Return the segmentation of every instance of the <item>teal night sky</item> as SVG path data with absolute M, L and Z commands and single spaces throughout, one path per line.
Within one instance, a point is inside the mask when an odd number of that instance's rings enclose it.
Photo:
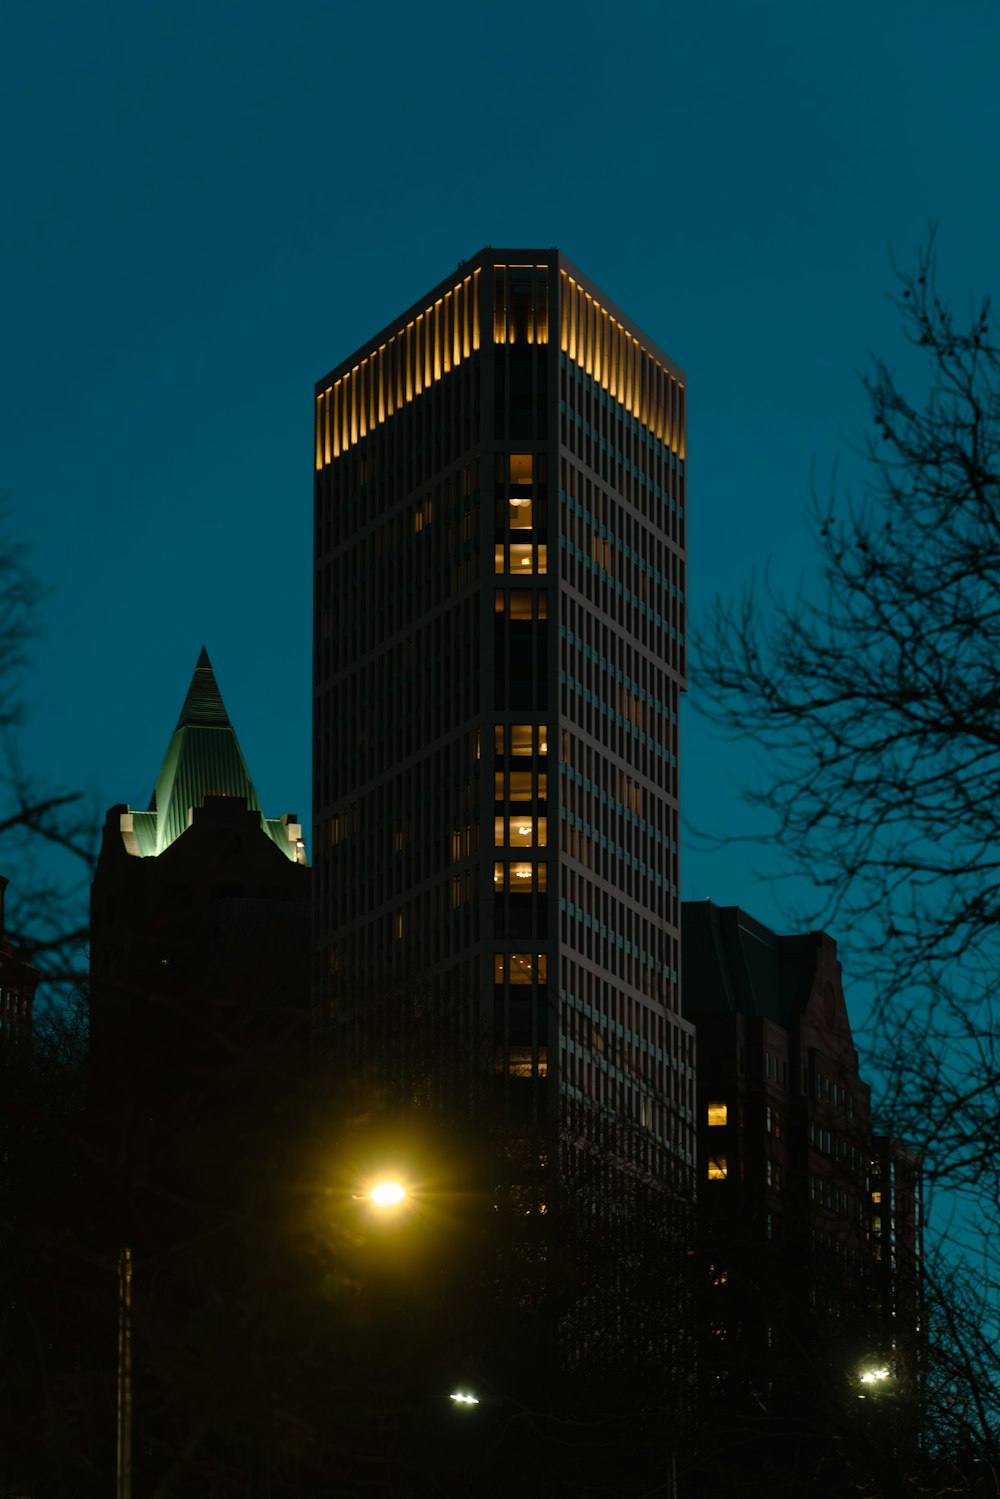
M 698 619 L 714 590 L 736 591 L 755 568 L 796 585 L 811 559 L 800 510 L 812 478 L 825 491 L 838 454 L 845 483 L 858 473 L 849 447 L 866 422 L 857 376 L 872 348 L 906 365 L 891 306 L 890 250 L 906 265 L 937 217 L 943 282 L 958 298 L 1000 286 L 999 9 L 992 0 L 791 3 L 463 4 L 259 4 L 259 0 L 71 5 L 62 0 L 11 0 L 2 51 L 4 330 L 0 480 L 48 587 L 26 744 L 30 761 L 51 779 L 92 792 L 98 805 L 146 804 L 202 644 L 206 644 L 266 813 L 309 812 L 312 382 L 482 245 L 557 245 L 688 372 L 691 637 L 696 664 Z M 716 831 L 753 831 L 729 781 L 747 768 L 748 747 L 713 745 L 693 714 L 688 700 L 682 782 L 687 820 Z M 682 894 L 744 904 L 764 921 L 781 923 L 771 889 L 749 873 L 771 859 L 740 843 L 721 853 L 686 852 Z

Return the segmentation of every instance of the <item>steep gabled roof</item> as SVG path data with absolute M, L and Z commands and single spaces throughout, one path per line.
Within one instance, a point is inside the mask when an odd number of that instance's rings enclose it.
M 262 828 L 290 859 L 296 855 L 282 823 L 263 818 L 258 797 L 218 687 L 207 650 L 203 647 L 156 783 L 148 813 L 136 815 L 143 822 L 140 852 L 159 855 L 187 829 L 190 809 L 202 806 L 207 796 L 228 796 L 241 800 L 250 810 L 260 813 Z

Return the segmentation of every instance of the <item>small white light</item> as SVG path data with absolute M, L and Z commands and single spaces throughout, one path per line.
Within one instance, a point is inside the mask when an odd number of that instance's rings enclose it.
M 477 1397 L 465 1392 L 455 1392 L 450 1395 L 450 1399 L 457 1404 L 468 1405 L 477 1405 L 480 1403 Z

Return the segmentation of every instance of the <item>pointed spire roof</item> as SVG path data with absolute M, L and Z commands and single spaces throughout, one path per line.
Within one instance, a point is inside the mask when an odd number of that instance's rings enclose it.
M 203 645 L 176 727 L 177 731 L 188 726 L 233 729 L 221 696 L 207 651 Z
M 155 854 L 160 854 L 187 829 L 190 809 L 202 806 L 207 796 L 224 795 L 240 799 L 250 810 L 261 813 L 259 800 L 218 687 L 207 651 L 203 646 L 173 736 L 170 740 L 146 817 L 155 819 Z M 262 828 L 281 846 L 269 822 L 261 816 Z

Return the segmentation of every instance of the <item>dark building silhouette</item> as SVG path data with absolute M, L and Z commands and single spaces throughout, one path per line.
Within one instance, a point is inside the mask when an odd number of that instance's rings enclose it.
M 693 1152 L 693 1029 L 679 1012 L 678 708 L 685 680 L 685 379 L 670 358 L 556 250 L 483 250 L 338 364 L 315 390 L 315 511 L 314 772 L 317 992 L 343 1055 L 421 1073 L 396 1089 L 411 1099 L 464 1090 L 484 1120 L 487 1093 L 511 1140 L 509 1178 L 497 1191 L 497 1212 L 581 1222 L 581 1235 L 605 1261 L 563 1324 L 569 1356 L 606 1365 L 659 1337 L 635 1293 L 625 1296 L 624 1224 L 655 1220 L 667 1195 L 674 1229 L 686 1239 Z
M 108 813 L 92 894 L 91 1045 L 94 1105 L 104 1117 L 113 1117 L 119 1138 L 140 1153 L 145 1131 L 186 1127 L 185 1117 L 210 1108 L 235 1088 L 264 1040 L 286 1030 L 293 1015 L 302 1017 L 308 1005 L 309 881 L 300 826 L 291 813 L 275 820 L 264 816 L 207 656 L 203 650 L 165 756 L 147 812 L 119 805 Z
M 116 805 L 108 815 L 92 891 L 91 1055 L 89 1084 L 88 1255 L 106 1311 L 108 1352 L 116 1315 L 123 1329 L 117 1372 L 106 1367 L 104 1403 L 94 1422 L 95 1463 L 108 1462 L 118 1399 L 119 1464 L 134 1468 L 136 1489 L 144 1491 L 187 1449 L 207 1492 L 216 1473 L 241 1474 L 252 1405 L 271 1385 L 249 1372 L 264 1343 L 268 1299 L 275 1291 L 275 1241 L 270 1224 L 286 1180 L 294 1183 L 306 1142 L 309 1050 L 310 882 L 300 827 L 291 813 L 276 819 L 264 815 L 207 655 L 202 651 L 146 811 Z M 135 1413 L 122 1414 L 122 1403 L 135 1388 Z M 116 1260 L 120 1277 L 117 1307 L 112 1293 Z
M 779 937 L 737 907 L 720 908 L 707 901 L 683 905 L 684 1011 L 697 1027 L 698 1224 L 703 1273 L 702 1399 L 724 1421 L 736 1411 L 797 1416 L 799 1435 L 831 1430 L 829 1411 L 864 1393 L 875 1370 L 897 1390 L 907 1382 L 918 1325 L 920 1161 L 906 1147 L 872 1134 L 869 1088 L 859 1074 L 835 944 L 824 932 Z M 889 1218 L 879 1216 L 890 1178 L 898 1183 L 894 1279 L 886 1278 Z M 807 1443 L 805 1464 L 816 1460 Z

